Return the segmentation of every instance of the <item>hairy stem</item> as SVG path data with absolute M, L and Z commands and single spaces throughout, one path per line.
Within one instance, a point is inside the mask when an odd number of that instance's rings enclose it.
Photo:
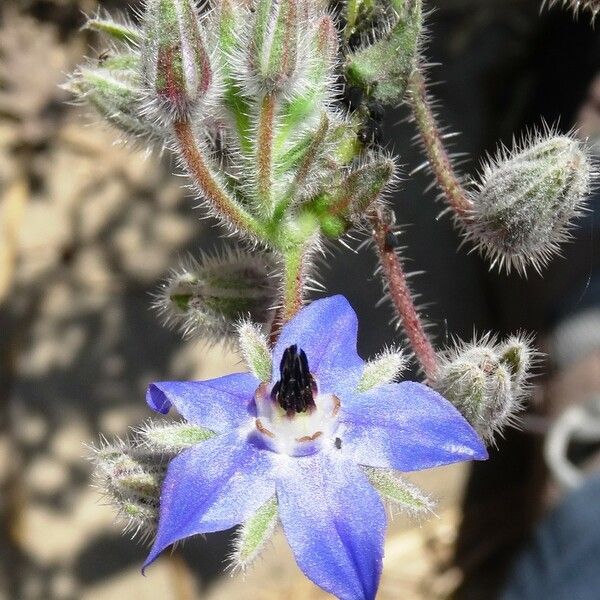
M 173 126 L 184 162 L 191 177 L 204 196 L 210 203 L 216 212 L 227 222 L 236 228 L 247 232 L 260 239 L 264 239 L 264 233 L 258 222 L 232 198 L 224 187 L 213 174 L 195 138 L 192 127 L 189 121 L 176 121 Z
M 271 346 L 276 344 L 282 326 L 297 314 L 303 306 L 306 282 L 307 258 L 311 248 L 311 242 L 307 241 L 282 252 L 283 265 L 282 284 L 281 303 L 272 322 L 269 338 Z
M 421 72 L 418 68 L 413 71 L 410 79 L 407 97 L 412 109 L 422 142 L 424 146 L 431 168 L 435 176 L 438 186 L 442 192 L 447 203 L 461 220 L 468 220 L 472 206 L 472 202 L 463 186 L 460 178 L 453 167 L 452 162 L 443 142 L 443 137 L 440 131 L 428 97 L 425 80 Z
M 410 343 L 412 349 L 426 376 L 430 381 L 434 378 L 438 368 L 436 353 L 426 333 L 413 299 L 401 261 L 393 245 L 388 242 L 393 234 L 390 228 L 383 219 L 381 213 L 377 212 L 371 218 L 373 229 L 373 236 L 382 270 L 383 277 L 395 309 Z
M 273 177 L 273 153 L 274 121 L 276 106 L 276 100 L 275 95 L 271 93 L 267 93 L 263 99 L 259 119 L 257 146 L 258 190 L 258 195 L 264 207 L 270 212 L 271 207 L 271 193 Z

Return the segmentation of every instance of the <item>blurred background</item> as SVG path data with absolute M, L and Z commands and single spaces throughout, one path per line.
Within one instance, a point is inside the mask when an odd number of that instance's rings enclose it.
M 209 348 L 164 329 L 148 305 L 161 277 L 187 252 L 220 248 L 224 244 L 171 173 L 177 169 L 169 158 L 115 142 L 117 135 L 82 108 L 73 106 L 59 86 L 82 57 L 98 58 L 103 50 L 92 33 L 79 31 L 85 16 L 99 9 L 131 11 L 140 5 L 117 0 L 3 0 L 0 6 L 0 597 L 12 599 L 207 599 L 290 600 L 326 598 L 300 575 L 281 536 L 246 577 L 223 575 L 230 533 L 187 542 L 179 554 L 162 557 L 144 578 L 138 573 L 147 548 L 125 536 L 90 480 L 89 445 L 101 436 L 122 436 L 149 417 L 143 398 L 146 385 L 155 379 L 215 377 L 239 369 L 239 358 L 225 346 Z M 490 329 L 503 333 L 520 330 L 536 334 L 536 344 L 547 353 L 522 431 L 510 431 L 487 463 L 429 471 L 413 478 L 440 500 L 438 518 L 416 523 L 398 516 L 390 527 L 380 599 L 496 598 L 511 562 L 540 517 L 561 496 L 541 457 L 543 435 L 562 408 L 600 391 L 599 336 L 600 280 L 594 277 L 600 265 L 600 223 L 597 197 L 579 224 L 575 241 L 541 278 L 533 272 L 527 280 L 490 273 L 478 256 L 458 247 L 459 240 L 448 218 L 436 219 L 440 209 L 426 173 L 407 176 L 422 160 L 411 140 L 413 133 L 402 108 L 387 114 L 383 130 L 387 146 L 399 154 L 405 177 L 394 200 L 411 270 L 426 272 L 413 280 L 438 345 Z M 600 133 L 600 83 L 592 84 L 600 68 L 600 35 L 582 15 L 577 21 L 560 8 L 540 13 L 539 0 L 431 0 L 429 58 L 436 66 L 430 70 L 442 122 L 462 133 L 453 143 L 455 151 L 467 154 L 463 169 L 474 173 L 483 154 L 545 119 L 566 131 L 578 123 L 589 136 Z M 388 305 L 376 306 L 381 294 L 380 282 L 373 274 L 375 259 L 367 250 L 358 254 L 340 247 L 320 272 L 329 292 L 345 293 L 360 315 L 360 352 L 365 358 L 398 338 Z M 585 319 L 576 337 L 567 326 L 581 317 Z

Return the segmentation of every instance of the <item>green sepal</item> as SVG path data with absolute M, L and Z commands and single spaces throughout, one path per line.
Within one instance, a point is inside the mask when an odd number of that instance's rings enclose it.
M 435 504 L 429 497 L 415 486 L 402 479 L 398 474 L 391 470 L 363 466 L 362 468 L 369 480 L 371 484 L 376 489 L 383 499 L 397 505 L 413 514 L 425 512 L 432 512 Z
M 245 568 L 259 555 L 261 550 L 270 539 L 273 533 L 278 520 L 278 507 L 276 497 L 268 501 L 251 517 L 238 529 L 234 550 L 231 557 L 234 568 Z
M 239 347 L 246 364 L 252 373 L 262 382 L 267 382 L 271 380 L 272 362 L 271 352 L 267 339 L 262 332 L 259 326 L 250 322 L 242 322 L 238 327 Z
M 405 365 L 406 360 L 401 351 L 393 349 L 388 349 L 366 363 L 357 389 L 360 392 L 365 392 L 378 386 L 393 382 L 398 377 Z
M 157 452 L 176 453 L 203 442 L 214 437 L 216 433 L 208 429 L 197 426 L 184 421 L 183 422 L 168 424 L 150 423 L 140 430 L 140 435 L 146 445 L 152 450 Z
M 109 18 L 97 18 L 90 18 L 85 24 L 84 28 L 107 35 L 110 38 L 115 41 L 125 43 L 136 48 L 143 39 L 141 31 L 137 28 L 131 25 L 121 23 Z

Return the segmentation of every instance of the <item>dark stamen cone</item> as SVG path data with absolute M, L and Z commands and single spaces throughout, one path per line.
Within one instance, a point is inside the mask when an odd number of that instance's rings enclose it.
M 290 415 L 307 412 L 315 408 L 314 395 L 315 382 L 309 370 L 308 361 L 305 352 L 293 344 L 285 350 L 280 365 L 280 380 L 275 383 L 272 392 L 273 399 Z

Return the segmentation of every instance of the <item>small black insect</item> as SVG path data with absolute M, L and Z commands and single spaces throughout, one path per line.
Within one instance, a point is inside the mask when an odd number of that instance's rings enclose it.
M 393 231 L 389 230 L 386 233 L 384 242 L 385 250 L 389 252 L 399 247 L 400 245 L 399 241 L 396 235 Z

